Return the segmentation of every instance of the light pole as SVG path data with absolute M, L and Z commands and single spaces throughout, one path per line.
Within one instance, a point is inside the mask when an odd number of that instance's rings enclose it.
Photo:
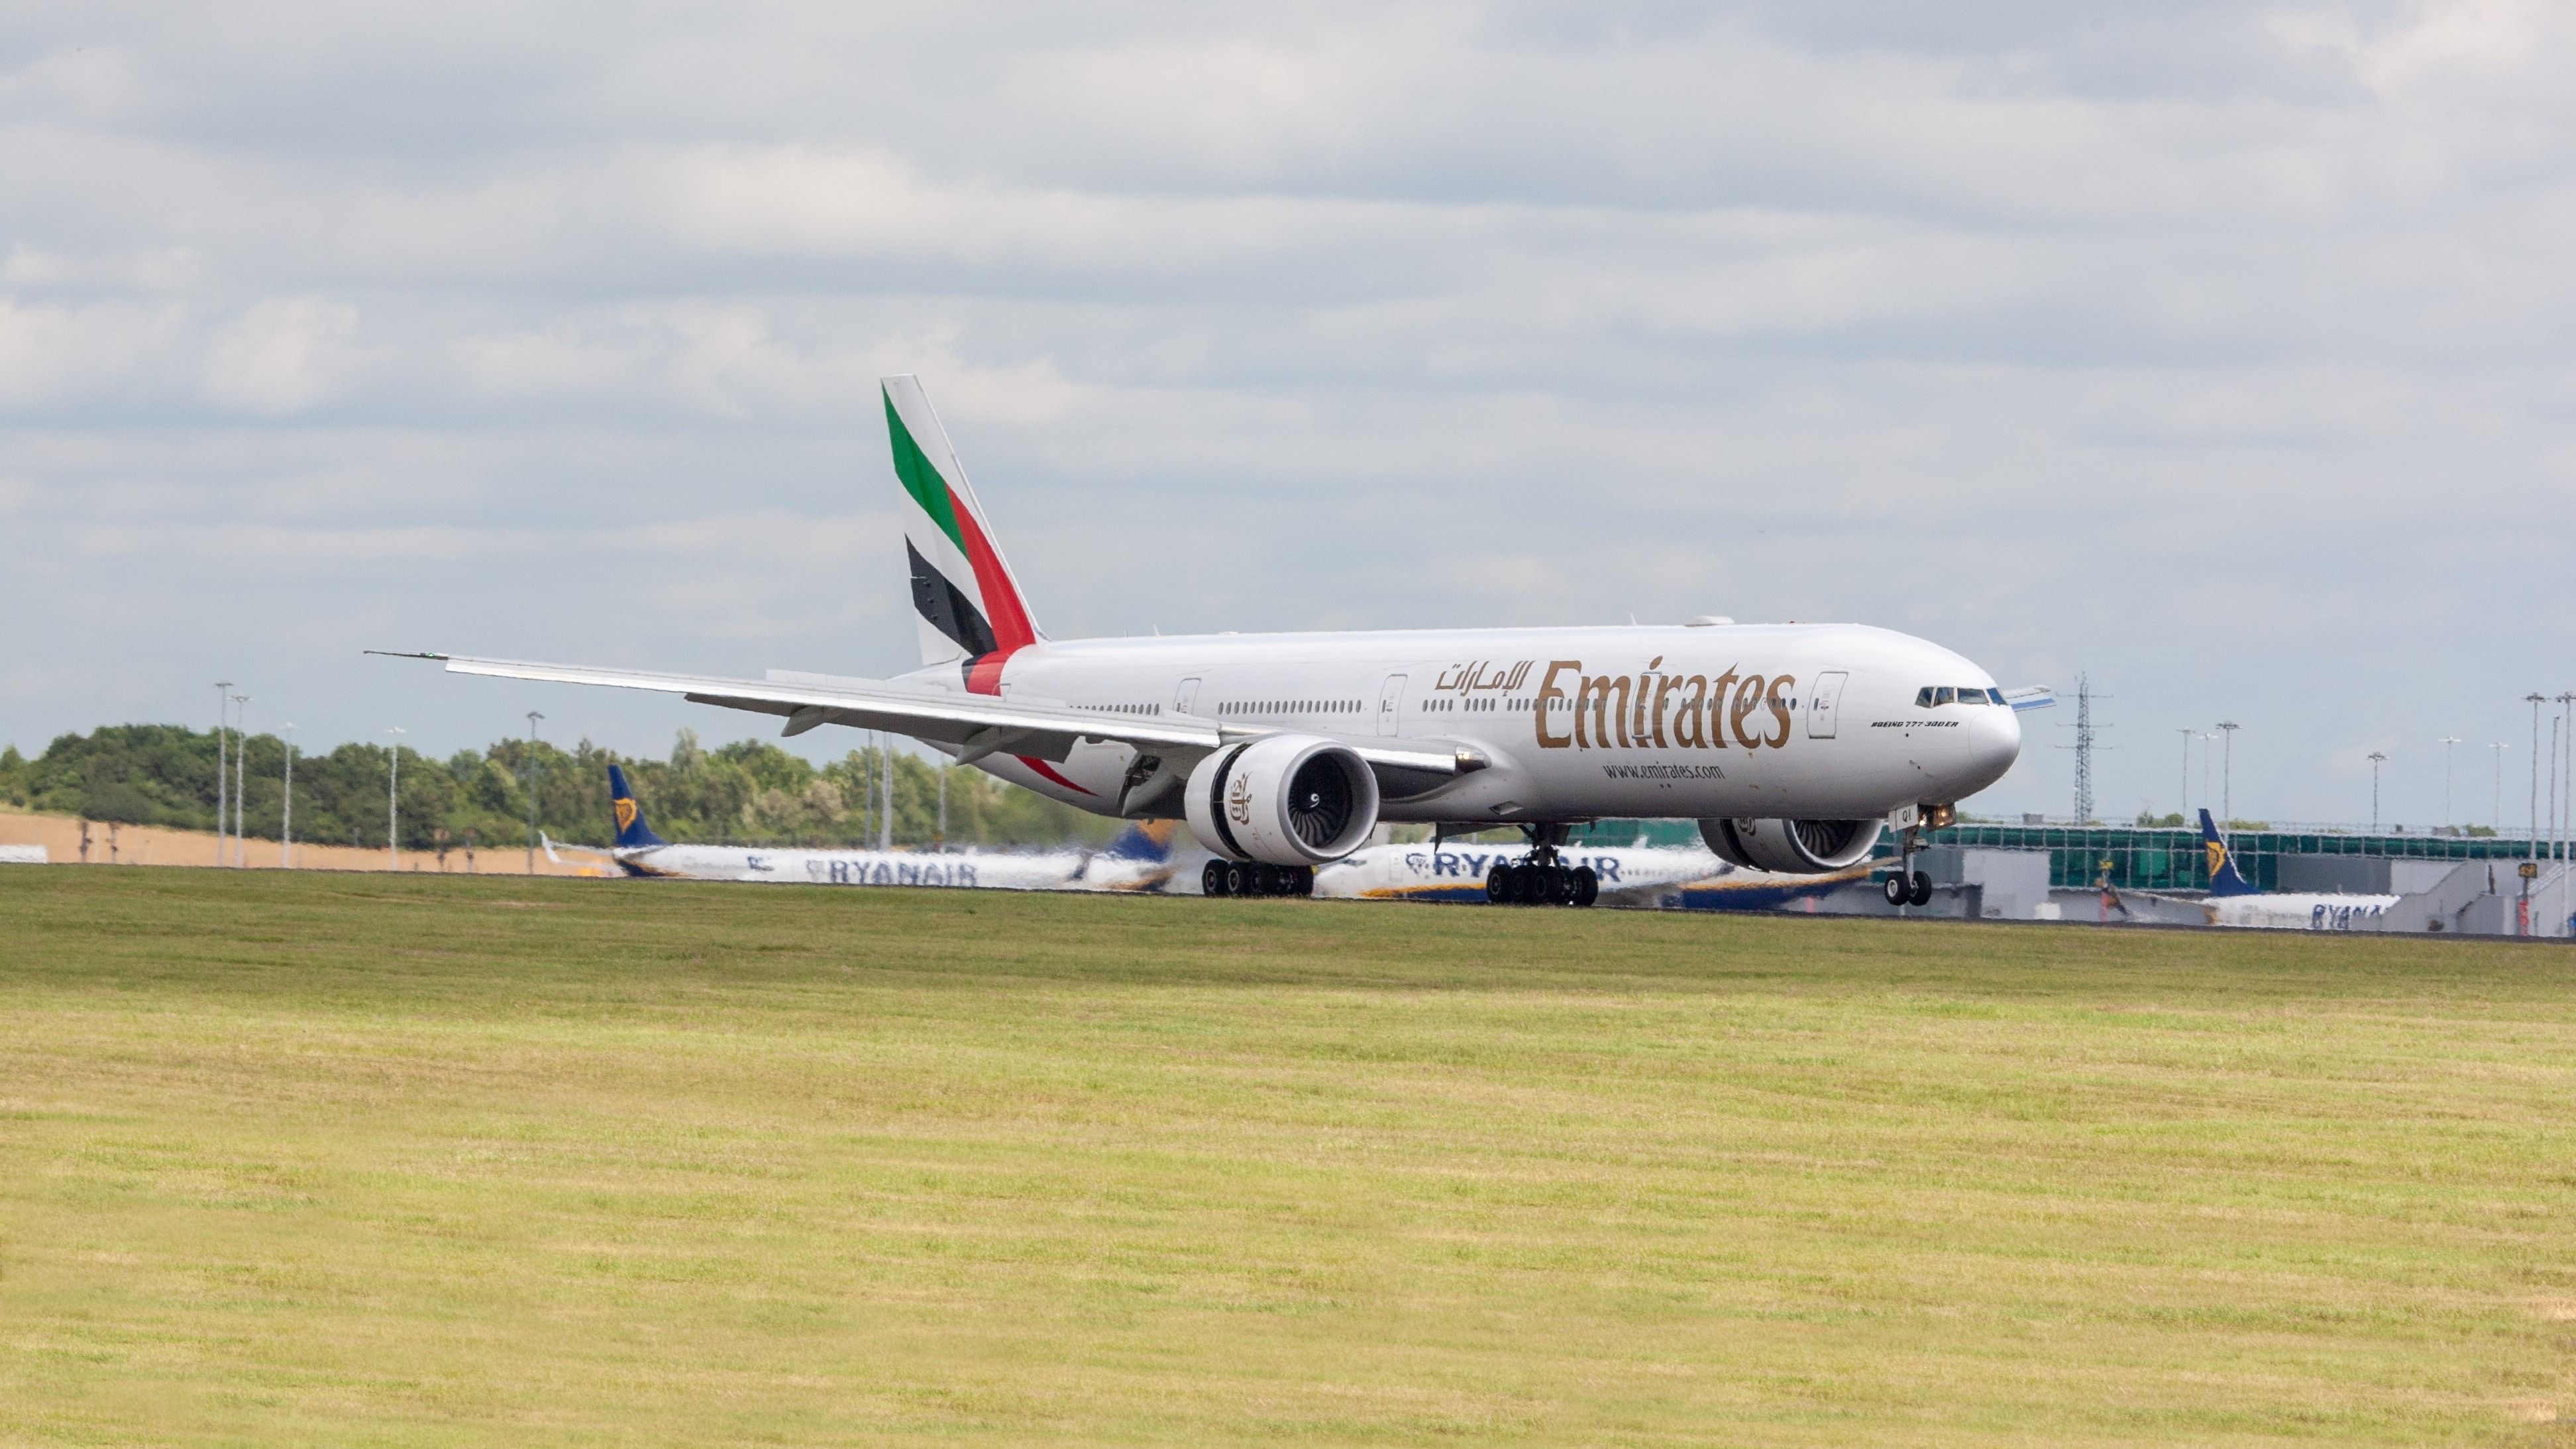
M 2560 747 L 2566 755 L 2566 773 L 2561 773 L 2561 779 L 2569 782 L 2558 797 L 2558 816 L 2552 835 L 2558 835 L 2558 853 L 2565 857 L 2568 852 L 2568 817 L 2576 814 L 2576 708 L 2576 690 L 2558 696 L 2558 716 L 2568 721 L 2568 732 Z
M 2202 757 L 2202 797 L 2205 803 L 2211 783 L 2207 779 L 2209 762 L 2207 755 L 2206 744 L 2214 741 L 2219 737 L 2214 734 L 2204 734 L 2197 737 L 2203 742 Z
M 2191 744 L 2196 732 L 2190 727 L 2180 727 L 2179 732 L 2183 737 L 2182 773 L 2180 783 L 2180 814 L 2188 826 L 2191 807 L 2189 797 L 2189 769 Z
M 227 740 L 230 716 L 229 693 L 231 681 L 219 681 L 215 684 L 218 694 L 219 713 L 218 736 L 218 798 L 216 815 L 217 833 L 215 865 L 223 865 L 228 813 L 229 768 Z
M 2379 830 L 2380 808 L 2380 767 L 2387 758 L 2383 752 L 2374 751 L 2367 757 L 2373 766 L 2373 798 L 2371 831 L 2375 836 Z
M 2215 727 L 2223 732 L 2225 741 L 2222 771 L 2222 817 L 2232 823 L 2232 735 L 2241 725 L 2232 721 L 2221 721 Z
M 2539 708 L 2545 700 L 2545 696 L 2535 691 L 2524 698 L 2532 705 L 2532 765 L 2531 769 L 2529 838 L 2527 842 L 2527 861 L 2537 862 L 2539 832 L 2538 823 L 2538 804 L 2540 755 L 2538 734 Z
M 894 807 L 893 757 L 891 751 L 890 736 L 879 731 L 880 753 L 883 758 L 882 780 L 883 780 L 878 836 L 878 849 L 882 851 L 890 849 L 892 816 Z
M 247 705 L 252 699 L 246 695 L 235 695 L 237 724 L 243 737 L 235 751 L 235 787 L 233 791 L 234 826 L 233 837 L 233 864 L 237 869 L 246 865 L 246 812 Z
M 538 724 L 545 717 L 539 712 L 532 710 L 527 715 L 530 733 L 527 777 L 528 809 L 527 873 L 533 875 L 538 832 L 537 762 Z
M 2452 789 L 2453 747 L 2462 741 L 2457 737 L 2445 737 L 2438 742 L 2445 746 L 2445 795 L 2444 828 L 2447 833 L 2453 826 L 2453 794 Z
M 2493 758 L 2494 782 L 2494 795 L 2491 817 L 2492 828 L 2501 833 L 2501 754 L 2510 747 L 2506 742 L 2492 742 L 2489 747 Z
M 398 846 L 398 778 L 400 737 L 406 732 L 400 727 L 394 727 L 385 731 L 394 739 L 389 754 L 389 785 L 388 850 L 390 871 L 399 871 Z
M 291 834 L 293 771 L 295 748 L 290 736 L 296 727 L 291 721 L 282 725 L 281 734 L 284 750 L 284 773 L 281 826 L 281 869 L 291 869 Z

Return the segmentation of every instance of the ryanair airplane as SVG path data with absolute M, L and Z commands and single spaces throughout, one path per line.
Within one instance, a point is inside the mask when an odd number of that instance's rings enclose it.
M 1102 850 L 932 852 L 798 849 L 672 844 L 651 830 L 620 766 L 607 767 L 616 832 L 612 848 L 604 853 L 627 876 L 760 883 L 1037 890 L 1159 891 L 1172 879 L 1174 826 L 1146 821 L 1131 826 Z M 589 848 L 546 842 L 550 859 L 562 848 L 592 853 Z
M 2332 931 L 2376 931 L 2386 911 L 2399 902 L 2396 895 L 2260 892 L 2239 870 L 2209 811 L 2204 808 L 2198 813 L 2212 881 L 2210 892 L 2201 902 L 2208 924 L 2219 926 Z
M 1568 867 L 1588 874 L 1588 893 L 1573 903 L 1703 911 L 1764 911 L 1827 893 L 1851 881 L 1866 880 L 1873 867 L 1865 860 L 1839 871 L 1817 874 L 1784 874 L 1735 866 L 1704 850 L 1667 847 L 1566 846 L 1560 854 Z M 1448 902 L 1485 901 L 1492 866 L 1507 863 L 1519 852 L 1500 845 L 1463 843 L 1420 843 L 1366 846 L 1317 870 L 1315 892 L 1318 897 Z
M 1568 860 L 1562 847 L 1573 824 L 1613 816 L 1693 819 L 1718 858 L 1740 869 L 1827 876 L 1867 863 L 1885 831 L 1899 831 L 1907 867 L 1887 884 L 1891 901 L 1927 901 L 1931 882 L 1909 862 L 1919 828 L 1947 822 L 1955 804 L 2003 778 L 2021 749 L 2017 711 L 2053 702 L 2045 689 L 2005 691 L 1976 663 L 1926 640 L 1859 624 L 1742 624 L 1706 615 L 1686 625 L 1309 632 L 1055 641 L 1043 633 L 919 381 L 905 374 L 881 384 L 903 515 L 922 668 L 887 681 L 774 669 L 759 680 L 421 653 L 455 673 L 673 693 L 703 704 L 779 717 L 788 737 L 829 724 L 902 733 L 1007 780 L 1100 815 L 1139 821 L 1183 819 L 1213 855 L 1202 882 L 1209 894 L 1312 894 L 1316 870 L 1361 848 L 1379 821 L 1522 830 L 1528 847 L 1491 863 L 1483 885 L 1494 902 L 1569 904 L 1598 896 L 1599 868 Z

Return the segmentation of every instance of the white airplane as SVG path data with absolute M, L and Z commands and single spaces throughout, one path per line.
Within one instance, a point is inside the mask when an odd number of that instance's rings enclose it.
M 2208 810 L 2198 812 L 2213 885 L 2201 904 L 2209 924 L 2218 926 L 2333 931 L 2376 931 L 2383 916 L 2400 898 L 2394 895 L 2260 892 L 2238 869 Z
M 1769 910 L 1868 877 L 1872 865 L 1866 860 L 1838 871 L 1820 874 L 1784 874 L 1735 866 L 1708 851 L 1682 848 L 1564 846 L 1559 855 L 1572 869 L 1591 870 L 1600 903 L 1662 909 L 1750 911 Z M 1487 884 L 1494 863 L 1507 863 L 1519 852 L 1498 845 L 1417 843 L 1368 846 L 1317 869 L 1314 894 L 1319 897 L 1455 902 L 1489 900 Z
M 616 835 L 610 850 L 546 842 L 549 858 L 560 860 L 559 848 L 606 856 L 628 876 L 759 883 L 1036 890 L 1158 891 L 1171 881 L 1174 826 L 1159 822 L 1138 822 L 1101 850 L 934 852 L 798 849 L 671 844 L 650 828 L 620 766 L 608 766 Z
M 2019 691 L 2010 705 L 1987 672 L 1949 649 L 1889 630 L 1850 624 L 1741 625 L 1705 615 L 1689 625 L 1220 634 L 1064 641 L 1043 636 L 947 437 L 916 378 L 885 378 L 883 396 L 903 514 L 923 668 L 891 681 L 775 670 L 760 680 L 420 653 L 455 673 L 677 693 L 691 701 L 782 717 L 789 737 L 828 723 L 905 733 L 1002 778 L 1098 814 L 1137 820 L 1182 818 L 1213 855 L 1203 881 L 1210 895 L 1310 893 L 1316 868 L 1358 850 L 1380 821 L 1523 829 L 1531 848 L 1487 871 L 1489 900 L 1568 904 L 1598 891 L 1598 870 L 1562 860 L 1568 827 L 1603 816 L 1693 818 L 1716 855 L 1734 866 L 1803 876 L 1838 873 L 1866 861 L 1886 828 L 1901 830 L 1906 869 L 1888 887 L 1892 899 L 1928 900 L 1930 879 L 1910 866 L 1918 828 L 1949 820 L 1954 804 L 2002 778 L 2021 748 L 2015 707 L 2049 703 L 2046 691 Z

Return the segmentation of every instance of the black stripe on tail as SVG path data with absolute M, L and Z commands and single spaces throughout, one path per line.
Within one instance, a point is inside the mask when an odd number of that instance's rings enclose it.
M 944 636 L 959 646 L 970 659 L 994 652 L 998 646 L 992 627 L 970 599 L 921 555 L 908 539 L 907 548 L 913 598 L 917 612 Z

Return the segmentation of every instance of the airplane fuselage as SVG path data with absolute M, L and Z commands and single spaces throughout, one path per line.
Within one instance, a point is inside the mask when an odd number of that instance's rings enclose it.
M 1102 852 L 867 851 L 753 848 L 692 844 L 667 844 L 617 849 L 609 853 L 623 871 L 634 876 L 755 883 L 979 889 L 1144 891 L 1160 889 L 1173 875 L 1167 860 L 1129 860 Z
M 2017 758 L 2021 729 L 1987 672 L 1949 649 L 1889 630 L 1843 623 L 1252 634 L 1042 642 L 1015 651 L 999 674 L 1001 694 L 1134 718 L 1194 716 L 1229 726 L 1368 742 L 1473 747 L 1489 765 L 1382 804 L 1389 821 L 1551 821 L 1613 816 L 1868 819 L 1913 803 L 1955 803 L 1998 781 Z M 1084 809 L 1113 814 L 1135 749 L 1120 743 L 1088 742 L 1058 765 L 997 755 L 978 762 L 999 776 Z M 962 688 L 956 669 L 941 667 L 909 677 Z

